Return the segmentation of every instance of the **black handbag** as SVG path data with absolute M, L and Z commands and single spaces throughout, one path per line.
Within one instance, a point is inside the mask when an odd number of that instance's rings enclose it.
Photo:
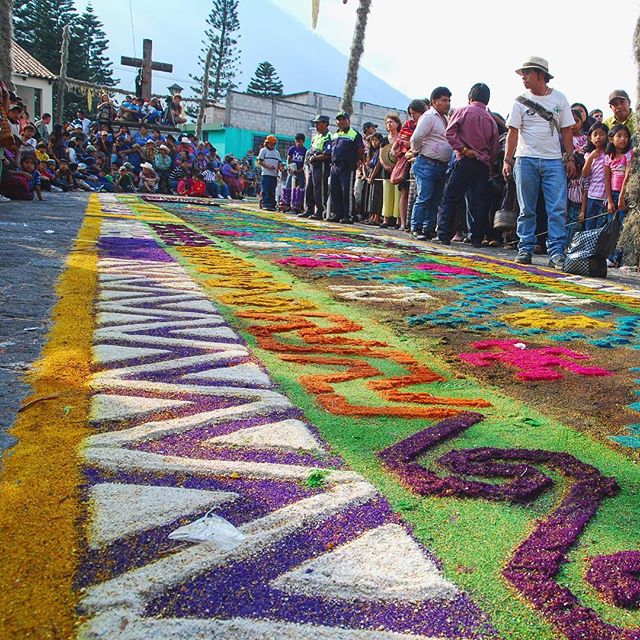
M 564 264 L 564 271 L 571 274 L 593 277 L 607 277 L 607 258 L 614 250 L 618 242 L 622 227 L 622 222 L 617 212 L 604 226 L 596 229 L 575 233 L 567 251 Z

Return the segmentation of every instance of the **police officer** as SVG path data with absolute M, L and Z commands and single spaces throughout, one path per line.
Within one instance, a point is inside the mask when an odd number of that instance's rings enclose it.
M 310 169 L 305 191 L 305 211 L 298 216 L 315 219 L 322 219 L 325 212 L 328 196 L 328 187 L 331 153 L 331 134 L 329 130 L 329 117 L 324 115 L 317 115 L 313 120 L 317 133 L 313 136 L 310 148 L 305 157 L 305 162 Z
M 330 215 L 329 220 L 337 222 L 349 223 L 353 221 L 353 195 L 356 169 L 363 160 L 364 156 L 364 145 L 362 136 L 351 127 L 349 114 L 345 112 L 339 112 L 336 117 L 337 132 L 333 135 L 331 149 L 330 192 L 331 199 L 330 204 Z

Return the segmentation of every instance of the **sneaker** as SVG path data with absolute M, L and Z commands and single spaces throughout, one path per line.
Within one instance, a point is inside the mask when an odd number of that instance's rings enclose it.
M 309 212 L 305 211 L 297 214 L 297 217 L 305 218 L 309 218 L 312 216 L 313 212 Z
M 226 199 L 220 194 L 219 193 L 216 197 L 216 199 Z
M 564 255 L 560 254 L 556 254 L 549 259 L 548 266 L 558 270 L 563 270 L 564 266 L 565 259 Z
M 515 262 L 519 264 L 532 264 L 532 255 L 529 253 L 518 253 L 518 254 L 515 259 Z
M 429 240 L 433 239 L 437 235 L 435 231 L 424 228 L 423 229 L 423 235 Z
M 7 197 L 3 196 L 5 195 L 0 195 L 0 203 L 3 202 L 11 202 L 11 199 Z
M 426 240 L 426 236 L 422 233 L 417 231 L 413 231 L 411 235 L 412 235 L 413 238 L 417 240 L 422 241 Z
M 448 246 L 451 244 L 451 240 L 444 238 L 442 238 L 437 236 L 431 239 L 431 240 L 434 244 L 438 244 Z
M 55 193 L 63 192 L 63 189 L 54 185 L 53 184 L 50 188 L 52 192 L 57 192 Z

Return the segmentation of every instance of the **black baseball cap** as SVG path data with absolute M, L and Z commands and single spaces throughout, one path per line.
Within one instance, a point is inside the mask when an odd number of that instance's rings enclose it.
M 337 119 L 345 118 L 346 119 L 350 121 L 350 114 L 345 111 L 340 111 L 342 112 L 337 113 L 336 118 Z
M 312 122 L 315 123 L 323 122 L 329 124 L 330 120 L 328 116 L 324 115 L 316 115 Z
M 367 121 L 362 125 L 362 129 L 364 130 L 370 127 L 377 129 L 378 125 L 375 124 L 369 121 Z

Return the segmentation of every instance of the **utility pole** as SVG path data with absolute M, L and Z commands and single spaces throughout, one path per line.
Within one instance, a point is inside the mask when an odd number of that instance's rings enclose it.
M 203 75 L 202 93 L 196 127 L 196 139 L 201 140 L 202 129 L 204 121 L 204 110 L 207 103 L 209 91 L 209 78 L 213 52 L 213 46 L 208 48 Z
M 58 85 L 58 92 L 54 123 L 62 123 L 63 119 L 64 105 L 64 100 L 67 83 L 67 75 L 68 55 L 70 36 L 69 24 L 63 26 L 62 39 L 61 64 Z

